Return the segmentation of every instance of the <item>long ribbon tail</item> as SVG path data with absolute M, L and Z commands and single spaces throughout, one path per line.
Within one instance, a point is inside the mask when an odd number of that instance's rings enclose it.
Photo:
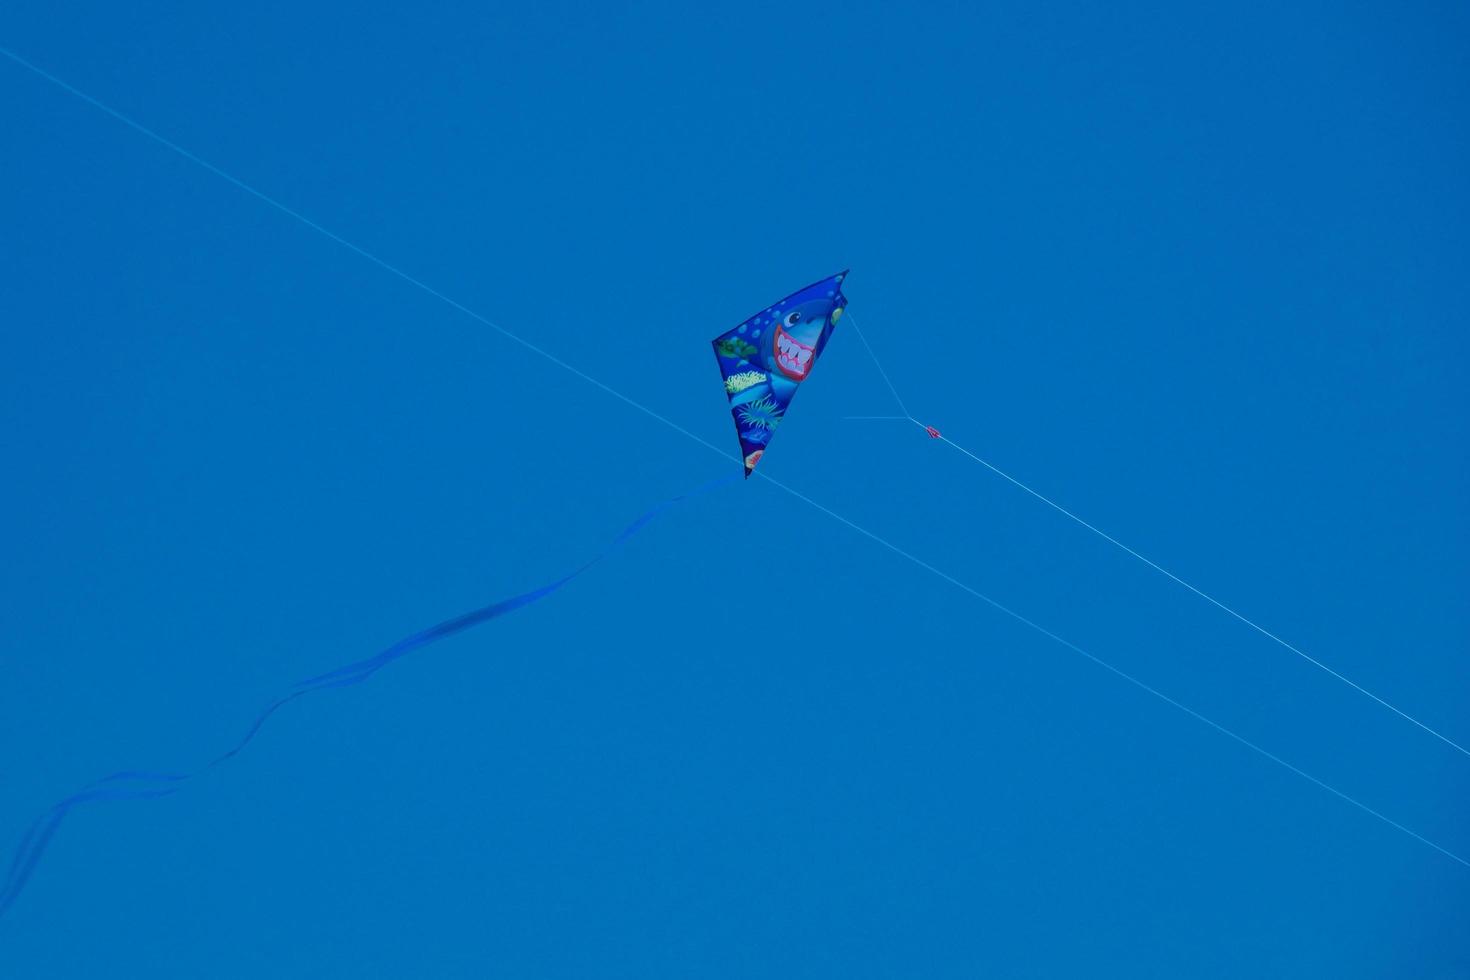
M 0 890 L 0 917 L 15 902 L 64 819 L 74 808 L 96 802 L 153 799 L 177 793 L 189 782 L 233 758 L 251 743 L 270 717 L 289 702 L 315 692 L 359 684 L 390 663 L 418 649 L 473 628 L 549 596 L 601 562 L 660 515 L 678 503 L 738 481 L 738 475 L 730 475 L 661 502 L 628 524 L 602 551 L 570 573 L 536 589 L 472 610 L 403 638 L 374 655 L 298 682 L 286 693 L 269 703 L 235 744 L 199 768 L 188 772 L 167 772 L 144 770 L 121 770 L 103 776 L 50 807 L 33 822 L 17 846 Z

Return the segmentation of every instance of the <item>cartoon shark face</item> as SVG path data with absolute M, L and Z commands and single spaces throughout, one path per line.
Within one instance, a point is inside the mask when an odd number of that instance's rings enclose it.
M 773 332 L 767 357 L 768 367 L 792 382 L 802 382 L 814 366 L 817 344 L 826 325 L 831 302 L 828 298 L 805 302 L 780 314 Z

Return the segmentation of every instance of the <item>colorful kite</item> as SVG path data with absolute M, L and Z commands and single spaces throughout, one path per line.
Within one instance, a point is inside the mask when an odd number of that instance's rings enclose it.
M 840 289 L 846 270 L 796 292 L 716 338 L 713 344 L 739 437 L 746 477 L 752 472 L 786 412 L 798 385 L 810 375 L 847 303 Z

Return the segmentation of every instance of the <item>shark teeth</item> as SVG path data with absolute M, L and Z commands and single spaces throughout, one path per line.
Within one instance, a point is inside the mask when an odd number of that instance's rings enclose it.
M 813 348 L 798 341 L 788 334 L 778 324 L 773 341 L 773 349 L 777 366 L 784 375 L 793 380 L 802 381 L 810 369 L 815 353 Z

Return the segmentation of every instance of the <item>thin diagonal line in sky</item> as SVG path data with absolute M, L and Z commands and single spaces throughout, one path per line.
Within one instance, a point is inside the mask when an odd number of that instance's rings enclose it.
M 1458 743 L 1288 642 L 1214 597 L 1181 578 L 984 459 L 941 434 L 941 440 L 1025 492 L 1133 557 L 1319 669 L 1367 697 L 1461 753 L 1470 756 L 1470 752 Z
M 669 419 L 544 350 L 317 223 L 84 92 L 1 46 L 0 53 L 19 65 L 292 218 L 459 311 L 625 403 L 727 459 L 737 462 L 739 458 L 722 450 Z M 1469 868 L 1470 862 L 1371 808 L 1089 652 L 1045 628 L 790 487 L 759 472 L 755 475 L 893 552 L 1144 691 L 1379 820 Z M 890 381 L 896 401 L 902 403 Z
M 861 342 L 869 354 L 882 377 L 896 401 L 905 418 L 909 416 L 909 411 L 903 401 L 892 381 L 855 320 L 849 312 L 847 319 L 851 323 Z
M 1337 680 L 1370 699 L 1469 758 L 1470 750 L 1449 737 L 1337 671 L 1218 599 L 1175 574 L 993 464 L 909 415 L 904 408 L 906 419 L 1015 486 L 1126 553 Z M 903 403 L 872 347 L 859 330 L 859 336 L 878 370 L 902 408 Z M 852 416 L 852 420 L 894 420 L 887 416 Z

